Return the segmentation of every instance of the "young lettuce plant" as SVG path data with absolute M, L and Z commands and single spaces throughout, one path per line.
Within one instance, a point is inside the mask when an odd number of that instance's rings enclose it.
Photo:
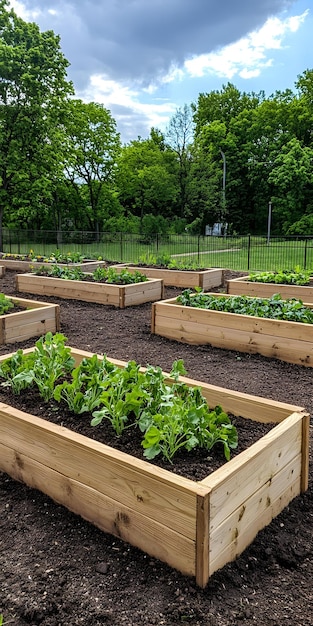
M 105 384 L 105 380 L 108 375 L 117 368 L 111 363 L 107 359 L 105 355 L 100 360 L 96 354 L 89 358 L 84 358 L 81 362 L 71 373 L 72 380 L 63 382 L 55 387 L 54 394 L 54 399 L 59 402 L 62 400 L 68 405 L 69 409 L 76 414 L 80 414 L 86 412 L 91 412 L 100 405 L 100 400 Z
M 147 399 L 147 394 L 141 383 L 143 374 L 139 372 L 140 365 L 133 361 L 129 361 L 124 368 L 116 368 L 104 383 L 105 387 L 100 397 L 101 406 L 100 410 L 92 412 L 93 418 L 90 425 L 96 426 L 100 424 L 104 418 L 109 420 L 117 435 L 120 436 L 126 426 L 128 427 L 134 424 L 135 419 L 138 415 L 143 401 Z M 130 415 L 135 418 L 128 424 Z
M 143 455 L 150 460 L 160 454 L 171 462 L 174 456 L 181 447 L 189 451 L 196 447 L 201 447 L 209 450 L 217 443 L 223 443 L 225 459 L 230 460 L 230 450 L 238 446 L 238 436 L 236 428 L 232 425 L 229 416 L 218 406 L 211 412 L 199 387 L 190 387 L 184 383 L 177 382 L 180 370 L 184 375 L 185 372 L 182 361 L 177 361 L 171 373 L 174 378 L 175 382 L 172 386 L 163 385 L 163 392 L 158 413 L 152 413 L 147 409 L 142 413 L 139 419 L 139 426 L 144 435 L 142 445 L 145 450 Z
M 1 316 L 7 313 L 8 311 L 13 309 L 14 308 L 14 304 L 11 299 L 10 299 L 2 293 L 0 293 L 0 316 Z
M 161 412 L 153 416 L 153 421 L 145 432 L 142 444 L 145 450 L 144 456 L 150 460 L 161 454 L 171 462 L 174 456 L 181 447 L 189 451 L 197 447 L 209 450 L 217 443 L 222 443 L 226 460 L 230 460 L 230 450 L 236 448 L 238 444 L 238 437 L 236 428 L 232 425 L 229 418 L 224 412 L 220 416 L 220 406 L 210 412 L 205 404 L 200 407 L 188 406 L 182 398 L 177 397 L 172 399 L 168 398 L 160 407 Z
M 32 385 L 33 381 L 33 367 L 34 355 L 31 353 L 25 355 L 21 348 L 10 357 L 0 363 L 0 377 L 5 380 L 0 384 L 3 386 L 10 387 L 12 391 L 15 395 L 19 395 L 22 390 Z
M 37 385 L 40 395 L 45 401 L 49 401 L 53 397 L 56 381 L 61 377 L 65 375 L 73 369 L 75 362 L 71 354 L 70 348 L 65 346 L 66 338 L 63 334 L 59 333 L 53 334 L 49 331 L 45 336 L 40 338 L 35 344 L 33 368 L 33 382 Z

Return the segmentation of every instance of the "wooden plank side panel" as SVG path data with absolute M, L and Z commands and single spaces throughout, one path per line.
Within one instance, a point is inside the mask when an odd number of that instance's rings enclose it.
M 48 331 L 55 332 L 60 328 L 59 306 L 57 305 L 40 303 L 36 308 L 36 301 L 32 301 L 32 307 L 19 312 L 7 314 L 1 317 L 1 324 L 0 343 L 3 344 L 13 343 L 19 341 L 25 340 L 31 337 L 40 336 Z M 20 306 L 24 306 L 29 301 L 15 298 L 11 298 Z
M 294 414 L 287 418 L 254 444 L 220 468 L 201 482 L 211 488 L 210 503 L 210 524 L 216 527 L 235 510 L 242 506 L 246 500 L 259 490 L 261 486 L 271 482 L 274 476 L 296 457 L 301 454 L 302 446 L 302 417 Z
M 5 339 L 4 343 L 9 344 L 21 341 L 23 341 L 32 337 L 36 338 L 41 336 L 49 332 L 55 333 L 57 329 L 55 317 L 51 319 L 44 319 L 38 322 L 23 325 L 20 329 L 16 328 L 12 328 L 5 332 Z
M 216 268 L 211 270 L 207 272 L 203 272 L 201 276 L 201 282 L 200 286 L 202 287 L 203 291 L 208 291 L 212 288 L 220 287 L 223 283 L 224 277 L 224 273 L 223 269 Z
M 210 542 L 209 519 L 209 492 L 204 496 L 198 496 L 197 501 L 197 524 L 196 547 L 196 581 L 199 586 L 205 587 L 209 578 L 209 550 Z
M 227 563 L 236 559 L 255 538 L 259 531 L 269 524 L 289 503 L 298 493 L 299 483 L 297 480 L 295 482 L 288 485 L 285 490 L 276 501 L 271 503 L 271 506 L 267 507 L 260 516 L 255 519 L 251 525 L 246 528 L 244 534 L 240 533 L 239 537 L 234 537 L 233 541 L 221 552 L 216 556 L 215 560 L 210 563 L 210 576 L 217 570 Z
M 162 290 L 163 284 L 159 281 L 150 281 L 146 283 L 138 283 L 131 285 L 119 285 L 102 283 L 66 280 L 52 277 L 38 276 L 30 274 L 16 275 L 16 287 L 18 291 L 38 294 L 43 295 L 50 295 L 67 299 L 83 300 L 89 302 L 112 305 L 123 309 L 129 293 L 129 301 L 127 305 L 135 304 L 150 301 L 151 293 L 153 298 L 158 299 L 162 296 Z M 157 295 L 152 292 L 158 285 Z
M 309 367 L 313 367 L 313 341 L 308 337 L 309 341 L 302 341 L 297 338 L 284 338 L 276 335 L 248 332 L 245 327 L 245 319 L 237 329 L 224 326 L 209 325 L 209 321 L 206 323 L 182 321 L 167 317 L 161 317 L 154 311 L 153 333 L 158 335 L 184 343 L 195 345 L 202 345 L 209 344 L 215 347 L 253 354 L 257 353 L 272 358 L 277 358 L 292 363 Z
M 282 320 L 276 320 L 224 312 L 201 309 L 186 306 L 182 306 L 173 300 L 164 300 L 156 304 L 156 322 L 159 317 L 168 318 L 167 324 L 175 324 L 175 320 L 181 324 L 194 324 L 195 328 L 195 333 L 197 325 L 208 326 L 209 328 L 216 327 L 215 332 L 223 335 L 224 329 L 237 330 L 243 329 L 253 337 L 252 341 L 258 341 L 257 335 L 267 335 L 285 339 L 286 341 L 290 338 L 313 343 L 313 324 L 307 324 Z
M 21 311 L 16 313 L 7 314 L 3 316 L 5 320 L 6 331 L 8 332 L 12 329 L 18 328 L 25 324 L 31 324 L 41 322 L 45 319 L 56 319 L 56 308 L 58 305 L 45 306 L 47 307 L 33 308 L 30 310 Z
M 302 443 L 301 454 L 302 458 L 301 481 L 301 492 L 305 492 L 308 488 L 309 482 L 309 458 L 310 436 L 310 414 L 304 414 L 302 422 Z
M 91 487 L 66 477 L 54 470 L 23 455 L 16 456 L 14 451 L 0 444 L 0 455 L 2 469 L 15 479 L 24 482 L 29 486 L 39 490 L 46 494 L 54 500 L 95 525 L 104 531 L 114 535 L 131 544 L 143 550 L 152 556 L 166 562 L 171 566 L 188 575 L 195 575 L 195 541 L 157 521 L 151 517 L 147 517 L 136 509 L 126 506 Z
M 210 522 L 210 573 L 213 562 L 219 562 L 219 555 L 227 552 L 228 547 L 233 544 L 236 540 L 244 546 L 245 536 L 250 534 L 249 528 L 254 525 L 258 527 L 258 520 L 265 517 L 270 521 L 279 511 L 278 504 L 283 494 L 289 494 L 291 499 L 300 494 L 301 474 L 301 454 L 298 454 L 268 481 L 260 485 L 258 489 L 239 504 L 229 516 L 216 525 L 214 518 Z
M 157 301 L 162 299 L 163 295 L 163 281 L 159 279 L 150 279 L 150 282 L 137 283 L 130 285 L 125 285 L 125 306 L 132 306 L 147 302 Z
M 161 523 L 195 540 L 196 532 L 196 493 L 207 493 L 207 488 L 142 461 L 66 429 L 2 405 L 0 412 L 0 441 L 19 455 L 24 455 L 74 480 L 81 482 L 126 506 L 136 509 L 148 517 L 151 516 Z
M 50 277 L 45 277 L 28 274 L 16 275 L 16 287 L 18 291 L 43 295 L 49 295 L 67 299 L 83 300 L 89 302 L 104 304 L 108 304 L 119 307 L 120 289 L 119 285 L 111 285 L 95 283 L 90 283 L 82 281 L 71 281 Z
M 313 304 L 313 286 L 282 285 L 271 283 L 262 283 L 244 280 L 245 279 L 233 279 L 228 281 L 227 282 L 227 293 L 231 295 L 247 295 L 255 297 L 260 297 L 269 298 L 276 293 L 280 293 L 281 297 L 286 299 L 293 298 L 301 299 L 304 303 Z
M 175 286 L 179 288 L 190 288 L 201 287 L 205 289 L 219 287 L 223 281 L 223 270 L 216 268 L 204 270 L 179 270 L 162 268 L 135 266 L 129 266 L 126 264 L 122 264 L 131 272 L 139 271 L 148 277 L 162 279 L 165 286 Z M 121 265 L 114 266 L 117 270 Z
M 1 258 L 1 263 L 5 268 L 18 271 L 29 271 L 29 270 L 34 263 L 31 263 L 26 261 L 22 261 L 11 259 L 5 259 Z
M 5 321 L 3 318 L 2 320 L 0 315 L 0 346 L 1 344 L 2 346 L 5 342 Z

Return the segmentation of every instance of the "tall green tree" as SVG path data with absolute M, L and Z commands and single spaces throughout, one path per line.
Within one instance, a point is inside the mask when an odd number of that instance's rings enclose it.
M 233 230 L 244 232 L 247 228 L 246 220 L 247 206 L 250 202 L 247 175 L 247 158 L 244 150 L 245 138 L 237 136 L 239 128 L 235 129 L 234 125 L 241 116 L 245 118 L 250 116 L 264 98 L 263 92 L 256 94 L 241 93 L 233 84 L 227 83 L 221 90 L 199 95 L 197 104 L 194 105 L 195 137 L 202 147 L 203 157 L 207 159 L 209 169 L 214 175 L 209 180 L 219 187 L 219 198 L 214 194 L 215 199 L 212 205 L 211 218 L 215 214 L 215 219 L 232 225 Z M 216 182 L 219 175 L 219 183 Z
M 139 217 L 142 222 L 144 216 L 148 214 L 170 217 L 175 215 L 176 206 L 176 200 L 178 193 L 177 181 L 175 173 L 175 158 L 173 152 L 166 149 L 160 140 L 160 136 L 154 129 L 152 135 L 149 139 L 144 140 L 140 138 L 123 147 L 118 166 L 118 181 L 119 199 L 125 211 Z
M 273 201 L 273 209 L 276 213 L 276 226 L 281 232 L 286 233 L 290 225 L 299 220 L 304 213 L 309 213 L 313 212 L 313 171 L 312 167 L 313 161 L 313 149 L 309 147 L 303 147 L 297 138 L 292 138 L 287 144 L 283 146 L 281 151 L 276 158 L 269 176 L 269 180 L 273 185 L 274 193 L 272 197 Z
M 211 165 L 221 163 L 221 155 L 224 155 L 227 166 L 225 213 L 234 230 L 241 233 L 251 232 L 261 234 L 266 232 L 269 200 L 273 199 L 273 233 L 286 232 L 291 223 L 309 210 L 312 203 L 312 189 L 309 172 L 310 152 L 312 145 L 312 132 L 313 72 L 306 71 L 297 84 L 298 94 L 288 89 L 282 92 L 278 91 L 267 98 L 262 94 L 242 94 L 230 83 L 219 92 L 212 92 L 206 95 L 200 94 L 197 107 L 195 107 L 196 138 L 203 146 L 203 158 L 207 158 Z
M 27 23 L 8 7 L 8 0 L 0 0 L 0 246 L 2 250 L 2 229 L 4 219 L 9 221 L 13 214 L 26 222 L 31 217 L 40 223 L 42 215 L 48 208 L 57 169 L 61 172 L 60 145 L 58 138 L 58 129 L 64 120 L 64 106 L 68 99 L 74 92 L 72 84 L 67 80 L 67 69 L 69 65 L 60 48 L 60 39 L 51 31 L 41 32 L 35 23 Z
M 191 156 L 191 150 L 193 142 L 194 132 L 193 112 L 191 107 L 185 104 L 184 107 L 178 109 L 170 121 L 166 134 L 166 140 L 168 145 L 173 151 L 177 160 L 178 172 L 179 195 L 177 200 L 179 207 L 179 217 L 184 218 L 188 216 L 189 210 L 188 206 L 189 194 L 190 171 L 192 159 Z
M 65 167 L 68 179 L 85 200 L 86 214 L 89 223 L 89 227 L 98 237 L 100 228 L 106 219 L 118 210 L 118 205 L 114 185 L 117 161 L 121 150 L 120 136 L 116 128 L 116 123 L 109 110 L 101 104 L 93 102 L 85 103 L 78 99 L 74 99 L 68 103 L 68 114 L 66 125 Z

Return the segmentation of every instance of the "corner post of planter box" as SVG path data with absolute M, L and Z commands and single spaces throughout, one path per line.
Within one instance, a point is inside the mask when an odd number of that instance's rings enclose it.
M 4 319 L 0 317 L 0 345 L 3 345 L 5 342 L 5 321 Z
M 151 333 L 154 334 L 155 334 L 155 319 L 156 303 L 154 302 L 152 303 L 151 312 Z
M 125 308 L 125 286 L 121 286 L 119 292 L 119 308 L 121 308 L 121 309 Z
M 56 332 L 60 332 L 61 327 L 60 322 L 60 305 L 54 305 L 56 306 L 55 311 L 55 316 Z
M 302 444 L 301 457 L 302 461 L 301 470 L 301 483 L 300 487 L 302 493 L 308 489 L 309 479 L 309 453 L 310 431 L 310 413 L 304 413 L 302 423 Z
M 161 279 L 161 298 L 163 301 L 164 297 L 165 289 L 164 283 L 164 279 Z
M 209 501 L 211 489 L 210 489 L 204 494 L 197 494 L 196 535 L 196 561 L 195 570 L 196 582 L 200 587 L 204 588 L 207 584 L 210 576 L 209 563 Z

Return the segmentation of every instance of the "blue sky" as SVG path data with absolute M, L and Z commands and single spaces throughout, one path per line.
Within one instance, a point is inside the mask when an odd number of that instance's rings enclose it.
M 103 103 L 112 113 L 123 142 L 148 136 L 152 125 L 165 132 L 170 119 L 179 108 L 197 101 L 199 94 L 221 89 L 227 82 L 233 83 L 241 91 L 251 92 L 264 90 L 267 96 L 277 90 L 292 89 L 299 74 L 313 67 L 313 0 L 29 0 L 10 0 L 10 4 L 18 14 L 28 21 L 35 21 L 42 30 L 51 29 L 61 37 L 61 49 L 70 63 L 68 75 L 75 85 L 76 96 L 88 101 Z

